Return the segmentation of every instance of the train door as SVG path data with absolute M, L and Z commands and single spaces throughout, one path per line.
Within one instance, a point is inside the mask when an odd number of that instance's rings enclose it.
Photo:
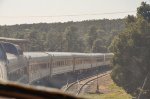
M 22 79 L 22 80 L 27 82 L 28 76 L 28 67 L 29 63 L 28 65 L 28 60 L 25 56 L 24 54 L 23 56 L 23 52 L 19 46 L 16 46 L 18 53 L 17 59 L 18 61 L 18 65 L 20 69 L 19 69 L 18 73 L 20 74 L 20 78 L 18 79 Z M 23 81 L 18 81 L 21 82 Z
M 20 67 L 24 67 L 27 66 L 27 59 L 23 54 L 23 52 L 19 46 L 16 46 L 18 54 L 17 58 L 18 56 L 18 64 Z

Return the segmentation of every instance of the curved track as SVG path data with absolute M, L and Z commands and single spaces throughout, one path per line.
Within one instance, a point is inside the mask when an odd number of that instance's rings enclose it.
M 64 92 L 70 93 L 75 95 L 79 95 L 82 91 L 85 86 L 86 85 L 87 85 L 91 82 L 97 80 L 97 79 L 105 76 L 111 73 L 111 71 L 107 71 L 107 72 L 96 75 L 91 76 L 80 80 L 78 80 L 68 85 L 67 88 L 64 89 Z

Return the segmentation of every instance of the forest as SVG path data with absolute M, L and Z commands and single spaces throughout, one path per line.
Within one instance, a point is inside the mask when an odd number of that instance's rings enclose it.
M 125 28 L 124 19 L 117 19 L 111 20 L 107 19 L 104 19 L 100 20 L 88 20 L 80 22 L 75 22 L 55 23 L 45 23 L 29 24 L 25 24 L 17 25 L 19 24 L 9 26 L 5 25 L 6 26 L 0 26 L 0 36 L 3 37 L 26 39 L 30 42 L 28 46 L 29 46 L 29 51 L 48 51 L 67 52 L 108 52 L 108 49 L 107 49 L 111 42 L 114 36 L 124 29 Z

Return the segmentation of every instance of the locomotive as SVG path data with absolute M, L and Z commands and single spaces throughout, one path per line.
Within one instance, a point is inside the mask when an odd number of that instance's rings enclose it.
M 91 69 L 97 67 L 105 65 L 110 65 L 110 62 L 113 56 L 113 53 L 86 53 L 58 52 L 23 52 L 21 48 L 17 45 L 12 43 L 6 42 L 0 42 L 0 79 L 14 81 L 25 83 L 31 83 L 45 77 L 51 77 L 55 75 L 62 74 L 69 72 L 75 72 L 75 71 Z

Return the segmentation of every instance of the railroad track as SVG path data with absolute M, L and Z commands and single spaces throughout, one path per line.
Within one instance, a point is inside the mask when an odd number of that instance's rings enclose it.
M 85 86 L 86 85 L 87 85 L 95 80 L 97 80 L 97 78 L 100 78 L 106 76 L 111 73 L 111 71 L 107 71 L 107 72 L 96 75 L 91 76 L 80 80 L 78 80 L 68 85 L 64 90 L 64 92 L 71 93 L 69 94 L 79 95 L 82 91 Z

